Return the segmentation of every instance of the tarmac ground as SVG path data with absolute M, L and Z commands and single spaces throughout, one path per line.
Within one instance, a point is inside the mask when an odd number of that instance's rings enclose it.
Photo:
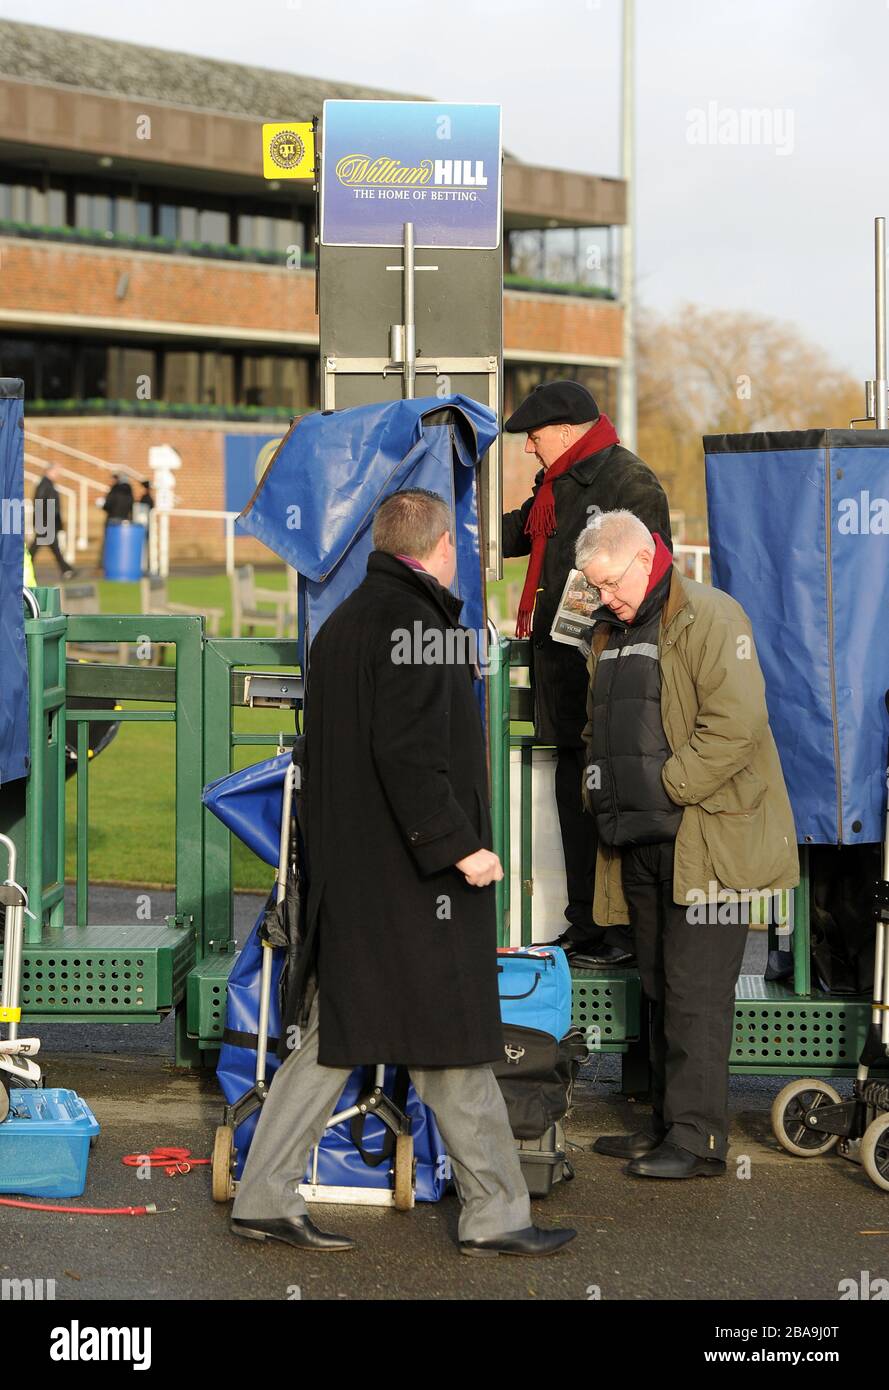
M 857 1297 L 871 1299 L 889 1278 L 889 1194 L 876 1189 L 858 1166 L 835 1156 L 797 1160 L 780 1150 L 770 1132 L 769 1105 L 783 1081 L 772 1076 L 731 1078 L 731 1150 L 724 1178 L 658 1183 L 625 1176 L 622 1162 L 589 1151 L 595 1136 L 644 1126 L 647 1109 L 620 1096 L 619 1057 L 602 1055 L 583 1068 L 565 1130 L 576 1175 L 533 1204 L 534 1219 L 544 1226 L 571 1225 L 578 1238 L 555 1258 L 543 1260 L 466 1260 L 454 1247 L 458 1202 L 451 1194 L 437 1204 L 419 1204 L 409 1213 L 364 1206 L 315 1206 L 312 1214 L 321 1227 L 351 1233 L 359 1244 L 354 1251 L 324 1256 L 235 1238 L 228 1229 L 229 1207 L 211 1201 L 209 1166 L 170 1178 L 160 1169 L 140 1178 L 121 1158 L 161 1145 L 187 1147 L 195 1157 L 209 1157 L 223 1104 L 214 1074 L 174 1067 L 172 1019 L 157 1027 L 62 1024 L 39 1027 L 46 1085 L 70 1087 L 88 1101 L 102 1127 L 90 1160 L 83 1205 L 110 1206 L 156 1203 L 160 1214 L 142 1217 L 78 1216 L 0 1207 L 0 1279 L 52 1279 L 56 1300 L 631 1300 L 754 1300 L 782 1305 L 789 1321 L 796 1301 Z M 122 923 L 132 920 L 137 889 L 93 889 L 91 920 Z M 255 918 L 261 899 L 244 894 L 236 899 L 236 931 L 242 941 Z M 745 970 L 762 969 L 763 937 L 751 932 Z M 154 912 L 173 910 L 157 892 Z M 774 1308 L 764 1320 L 780 1321 Z

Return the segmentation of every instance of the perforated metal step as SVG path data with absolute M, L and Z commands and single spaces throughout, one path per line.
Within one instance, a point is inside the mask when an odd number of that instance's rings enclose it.
M 626 1042 L 639 1036 L 639 1012 L 640 990 L 639 978 L 635 971 L 617 971 L 609 972 L 572 970 L 572 1023 L 586 1032 L 589 1046 L 594 1050 L 606 1051 L 615 1046 L 621 1048 Z
M 221 1042 L 224 1023 L 228 977 L 236 959 L 236 954 L 213 953 L 195 966 L 189 974 L 187 984 L 187 1029 L 189 1036 L 199 1039 L 202 1044 L 217 1045 Z
M 156 1016 L 166 1012 L 182 999 L 188 973 L 194 963 L 195 951 L 192 929 L 144 924 L 135 926 L 69 927 L 46 933 L 43 943 L 23 947 L 22 1008 L 30 1018 L 69 1016 L 96 1021 L 124 1016 Z

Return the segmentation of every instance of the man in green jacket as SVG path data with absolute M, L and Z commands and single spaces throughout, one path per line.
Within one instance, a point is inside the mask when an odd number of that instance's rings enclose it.
M 626 1171 L 635 1176 L 675 1178 L 724 1174 L 728 1132 L 728 1069 L 736 983 L 742 962 L 752 899 L 770 908 L 775 893 L 799 883 L 797 844 L 792 813 L 767 712 L 764 683 L 747 614 L 729 594 L 681 577 L 667 548 L 628 510 L 597 515 L 577 540 L 576 565 L 601 596 L 590 648 L 583 796 L 586 809 L 595 817 L 599 839 L 594 906 L 595 920 L 605 926 L 630 922 L 643 988 L 654 1007 L 651 1040 L 653 1116 L 650 1132 L 602 1137 L 593 1146 L 599 1152 L 631 1160 Z

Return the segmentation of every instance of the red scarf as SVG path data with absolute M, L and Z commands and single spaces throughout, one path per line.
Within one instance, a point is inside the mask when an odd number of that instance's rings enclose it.
M 609 418 L 601 413 L 594 425 L 547 468 L 543 480 L 539 486 L 525 526 L 525 533 L 532 537 L 530 557 L 516 622 L 516 638 L 526 638 L 531 632 L 535 602 L 548 538 L 556 532 L 556 517 L 553 493 L 553 482 L 576 463 L 609 446 L 620 442 L 618 436 Z
M 655 551 L 652 568 L 644 597 L 649 595 L 673 564 L 673 556 L 658 532 L 652 532 L 655 545 Z

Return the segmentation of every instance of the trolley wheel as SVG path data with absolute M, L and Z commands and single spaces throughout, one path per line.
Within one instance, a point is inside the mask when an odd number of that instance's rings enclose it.
M 405 1211 L 412 1209 L 415 1203 L 415 1184 L 416 1164 L 413 1139 L 411 1134 L 398 1134 L 396 1138 L 394 1161 L 394 1203 L 396 1210 Z
M 885 1112 L 876 1117 L 868 1126 L 861 1140 L 860 1155 L 861 1161 L 867 1175 L 875 1185 L 885 1191 L 889 1191 L 889 1113 Z
M 212 1178 L 211 1187 L 213 1201 L 222 1203 L 231 1200 L 234 1195 L 234 1185 L 232 1179 L 232 1163 L 234 1144 L 234 1131 L 230 1125 L 221 1125 L 216 1129 L 212 1161 Z
M 5 1075 L 0 1072 L 0 1124 L 7 1119 L 10 1109 L 9 1089 L 7 1083 Z
M 827 1104 L 840 1104 L 842 1099 L 833 1087 L 821 1081 L 810 1079 L 802 1079 L 790 1083 L 779 1092 L 772 1105 L 771 1118 L 773 1133 L 781 1146 L 794 1156 L 809 1157 L 825 1154 L 836 1146 L 840 1137 L 805 1125 L 803 1118 L 806 1112 Z

